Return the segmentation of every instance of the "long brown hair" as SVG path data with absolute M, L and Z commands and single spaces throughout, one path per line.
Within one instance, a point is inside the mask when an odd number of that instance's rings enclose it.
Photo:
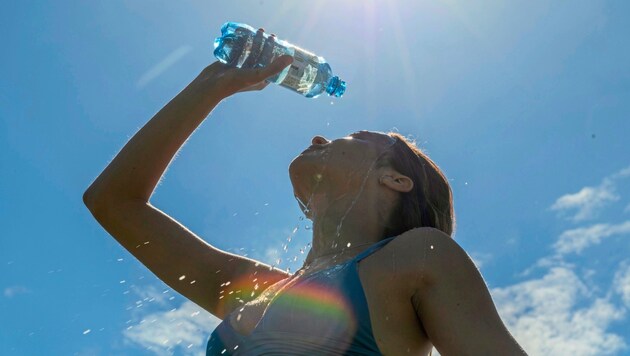
M 397 236 L 416 227 L 433 227 L 442 231 L 451 237 L 455 229 L 455 220 L 452 190 L 445 175 L 441 170 L 414 142 L 395 132 L 388 132 L 387 135 L 397 140 L 379 159 L 376 163 L 376 168 L 389 167 L 412 179 L 414 185 L 411 191 L 401 194 L 399 203 L 391 212 L 384 233 L 384 237 Z

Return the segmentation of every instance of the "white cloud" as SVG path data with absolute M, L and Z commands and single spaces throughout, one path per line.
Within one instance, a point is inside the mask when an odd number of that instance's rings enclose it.
M 167 289 L 162 291 L 150 285 L 132 289 L 141 299 L 135 302 L 135 306 L 132 310 L 132 321 L 129 321 L 130 325 L 123 331 L 125 341 L 134 343 L 158 355 L 180 354 L 185 355 L 205 355 L 205 345 L 211 333 L 221 321 L 192 302 L 187 300 L 178 307 L 174 309 L 172 300 L 174 300 L 173 292 Z
M 142 286 L 133 285 L 129 288 L 141 299 L 136 303 L 140 302 L 145 304 L 152 303 L 155 305 L 165 308 L 169 307 L 169 303 L 168 298 L 171 298 L 172 293 L 168 293 L 168 289 L 164 290 L 160 290 L 156 287 L 152 285 L 148 285 Z
M 553 267 L 542 278 L 530 280 L 503 288 L 496 288 L 491 291 L 498 310 L 506 325 L 522 347 L 531 355 L 605 355 L 612 354 L 628 348 L 621 336 L 606 331 L 609 324 L 622 318 L 625 310 L 614 306 L 609 300 L 601 298 L 590 298 L 586 306 L 578 307 L 579 303 L 585 301 L 590 293 L 586 286 L 571 269 L 563 267 Z
M 551 207 L 552 210 L 563 212 L 570 210 L 578 210 L 570 219 L 576 222 L 592 219 L 597 216 L 600 209 L 610 202 L 619 201 L 619 197 L 615 192 L 615 186 L 613 181 L 609 178 L 605 178 L 601 185 L 597 187 L 584 187 L 577 193 L 565 195 L 557 199 L 555 203 Z
M 279 265 L 278 261 L 281 260 L 281 256 L 280 252 L 277 248 L 269 247 L 265 249 L 265 257 L 259 260 L 270 265 L 274 265 L 275 266 Z
M 180 47 L 173 51 L 158 63 L 145 72 L 137 82 L 136 85 L 138 89 L 143 87 L 166 71 L 169 68 L 183 58 L 187 54 L 192 50 L 192 47 L 188 45 L 185 45 Z
M 15 285 L 17 286 L 11 286 L 4 289 L 3 293 L 6 298 L 12 298 L 17 295 L 20 294 L 30 293 L 30 290 L 23 286 Z
M 630 220 L 622 223 L 614 225 L 608 224 L 598 224 L 587 227 L 573 229 L 563 232 L 553 246 L 559 254 L 575 253 L 579 253 L 588 247 L 599 244 L 605 238 L 615 235 L 630 234 Z
M 488 262 L 492 259 L 493 255 L 489 253 L 477 252 L 471 252 L 470 256 L 477 268 L 480 269 Z
M 628 167 L 627 167 L 614 174 L 611 178 L 614 179 L 619 179 L 626 178 L 630 177 L 630 166 Z
M 569 211 L 576 210 L 575 214 L 569 217 L 570 220 L 577 222 L 588 220 L 597 217 L 602 208 L 612 202 L 619 200 L 620 198 L 616 192 L 617 182 L 622 179 L 630 177 L 630 167 L 627 167 L 603 179 L 601 185 L 594 187 L 584 187 L 579 192 L 571 194 L 567 194 L 557 199 L 555 203 L 550 208 L 561 213 L 566 213 Z
M 205 355 L 205 345 L 210 334 L 221 321 L 190 301 L 186 301 L 178 308 L 148 314 L 140 321 L 123 332 L 126 339 L 146 348 L 159 355 L 169 355 L 175 353 L 185 355 Z
M 614 279 L 615 290 L 621 297 L 626 307 L 630 308 L 630 264 L 627 259 L 625 262 L 621 264 L 621 268 L 617 272 Z

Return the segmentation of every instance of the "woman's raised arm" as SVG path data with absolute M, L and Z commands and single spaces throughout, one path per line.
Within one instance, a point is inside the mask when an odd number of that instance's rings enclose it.
M 129 141 L 83 195 L 84 202 L 98 222 L 131 253 L 168 285 L 221 319 L 239 305 L 239 299 L 246 301 L 255 297 L 267 286 L 288 277 L 287 273 L 250 259 L 228 253 L 214 248 L 175 220 L 152 205 L 149 200 L 158 182 L 177 152 L 189 137 L 220 101 L 236 92 L 263 89 L 267 84 L 265 79 L 276 74 L 290 64 L 292 57 L 282 56 L 265 68 L 231 68 L 217 61 L 207 67 L 184 89 L 163 108 L 144 126 Z M 261 288 L 254 288 L 257 283 Z

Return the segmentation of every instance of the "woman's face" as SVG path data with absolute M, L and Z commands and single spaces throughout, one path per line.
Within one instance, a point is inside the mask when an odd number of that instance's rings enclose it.
M 317 205 L 322 203 L 329 204 L 344 197 L 356 197 L 360 190 L 370 189 L 370 181 L 378 180 L 378 172 L 370 169 L 377 159 L 396 140 L 385 134 L 367 131 L 359 131 L 342 138 L 336 139 L 331 141 L 321 136 L 314 136 L 310 146 L 292 161 L 289 167 L 289 172 L 296 198 L 300 201 L 303 211 L 306 205 L 311 209 L 317 209 Z M 306 215 L 310 218 L 309 213 L 305 211 Z

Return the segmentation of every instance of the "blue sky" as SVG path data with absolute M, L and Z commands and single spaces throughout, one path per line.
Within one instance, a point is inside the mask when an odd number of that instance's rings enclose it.
M 0 232 L 0 354 L 106 355 L 201 354 L 206 339 L 218 322 L 159 281 L 111 238 L 91 216 L 81 201 L 82 193 L 135 132 L 212 61 L 212 42 L 225 20 L 248 23 L 325 57 L 348 86 L 345 97 L 308 99 L 273 84 L 260 92 L 240 93 L 222 102 L 191 137 L 169 168 L 150 201 L 215 246 L 295 270 L 305 255 L 299 254 L 311 237 L 294 198 L 287 171 L 290 160 L 308 146 L 315 133 L 336 139 L 357 130 L 395 131 L 412 138 L 443 168 L 453 187 L 458 225 L 455 238 L 478 264 L 506 325 L 530 354 L 630 355 L 630 143 L 630 51 L 627 1 L 532 2 L 528 1 L 320 1 L 306 2 L 261 0 L 220 3 L 195 1 L 15 2 L 0 14 L 3 53 L 0 57 Z M 293 233 L 293 239 L 284 252 L 283 245 Z

